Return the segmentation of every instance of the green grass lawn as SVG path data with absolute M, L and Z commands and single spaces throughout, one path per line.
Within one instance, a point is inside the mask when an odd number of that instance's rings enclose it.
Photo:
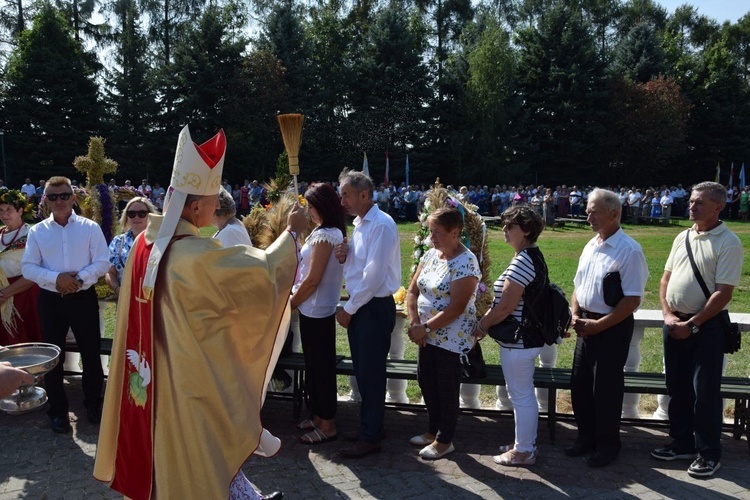
M 538 243 L 545 256 L 549 269 L 551 281 L 558 283 L 566 292 L 570 293 L 580 253 L 585 244 L 594 235 L 590 229 L 567 227 L 554 230 L 546 229 L 540 237 Z M 675 236 L 690 224 L 682 220 L 682 227 L 642 226 L 623 225 L 625 231 L 640 243 L 644 251 L 650 272 L 643 305 L 643 309 L 660 309 L 658 295 L 659 282 Z M 491 260 L 490 270 L 492 281 L 504 270 L 513 255 L 513 251 L 503 240 L 502 232 L 498 226 L 488 226 L 488 237 Z M 662 352 L 661 331 L 657 329 L 647 329 L 642 346 L 641 372 L 662 372 Z M 399 223 L 402 263 L 402 284 L 408 288 L 409 271 L 412 264 L 412 247 L 416 225 L 412 223 Z M 740 286 L 735 289 L 729 311 L 750 313 L 750 266 L 746 257 Z M 750 376 L 750 348 L 745 341 L 745 348 L 729 357 L 727 374 L 733 376 Z M 566 340 L 559 348 L 558 367 L 571 367 L 574 340 Z M 728 226 L 740 237 L 745 248 L 750 248 L 750 224 L 729 221 Z M 337 332 L 337 349 L 340 355 L 349 355 L 349 348 L 345 330 L 338 327 Z M 484 355 L 487 363 L 499 363 L 499 350 L 490 343 L 485 342 Z M 114 321 L 114 305 L 109 305 L 105 314 L 107 335 L 112 336 Z M 411 380 L 407 393 L 412 401 L 420 399 L 419 387 Z M 483 387 L 482 398 L 485 402 L 494 399 L 494 387 Z M 406 359 L 416 359 L 416 347 L 407 340 Z M 349 391 L 347 377 L 339 377 L 339 391 L 343 394 Z M 646 397 L 642 403 L 646 410 L 655 406 L 654 397 Z M 213 228 L 205 228 L 201 233 L 209 237 L 214 232 Z

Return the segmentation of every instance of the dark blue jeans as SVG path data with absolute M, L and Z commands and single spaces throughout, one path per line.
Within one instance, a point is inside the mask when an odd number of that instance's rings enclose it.
M 670 435 L 675 441 L 675 446 L 690 450 L 694 448 L 704 459 L 719 461 L 721 457 L 721 445 L 720 441 L 723 417 L 723 405 L 720 393 L 723 359 L 724 336 L 719 318 L 715 317 L 702 324 L 699 332 L 683 340 L 675 340 L 667 334 L 666 325 L 663 330 L 666 385 L 671 398 L 668 410 L 670 422 Z
M 360 440 L 372 443 L 380 442 L 383 432 L 384 409 L 386 388 L 386 361 L 390 348 L 391 333 L 395 325 L 395 303 L 392 296 L 381 298 L 374 298 L 358 310 L 352 317 L 348 329 L 348 333 L 354 372 L 361 397 L 361 413 Z

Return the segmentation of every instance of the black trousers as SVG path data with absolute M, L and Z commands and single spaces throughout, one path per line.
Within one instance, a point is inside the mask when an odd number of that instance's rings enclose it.
M 458 420 L 459 410 L 461 367 L 459 354 L 427 343 L 426 347 L 420 347 L 418 351 L 418 381 L 428 411 L 429 423 L 428 432 L 435 436 L 439 443 L 448 444 L 452 442 Z
M 578 429 L 578 441 L 588 445 L 594 445 L 599 452 L 616 455 L 622 447 L 619 434 L 624 390 L 624 367 L 628 354 L 634 326 L 634 319 L 631 315 L 620 323 L 596 335 L 586 338 L 578 337 L 574 355 L 571 383 L 571 395 L 574 414 Z
M 56 367 L 45 375 L 45 385 L 50 405 L 48 413 L 51 417 L 68 415 L 69 405 L 63 382 L 63 367 L 65 355 L 65 341 L 69 328 L 73 331 L 81 356 L 83 364 L 82 386 L 84 394 L 84 407 L 95 408 L 101 405 L 103 384 L 103 373 L 100 356 L 101 336 L 99 325 L 99 307 L 95 289 L 92 287 L 87 290 L 63 296 L 46 290 L 41 290 L 38 301 L 38 310 L 43 341 L 56 345 L 61 349 L 61 357 Z
M 337 390 L 336 375 L 335 314 L 322 318 L 312 318 L 299 313 L 301 342 L 305 361 L 306 385 L 310 400 L 311 414 L 325 420 L 329 420 L 335 418 L 337 407 Z

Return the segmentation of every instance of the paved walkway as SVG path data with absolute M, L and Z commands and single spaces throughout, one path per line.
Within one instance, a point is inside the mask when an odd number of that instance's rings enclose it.
M 274 458 L 251 457 L 244 467 L 245 474 L 264 491 L 282 490 L 288 499 L 337 498 L 513 498 L 687 499 L 702 498 L 750 498 L 750 458 L 746 438 L 736 442 L 728 433 L 723 438 L 724 451 L 723 466 L 713 479 L 694 480 L 686 474 L 687 462 L 658 462 L 647 457 L 649 450 L 668 441 L 664 431 L 630 426 L 623 427 L 623 449 L 618 460 L 606 469 L 590 470 L 582 460 L 566 458 L 562 449 L 575 438 L 575 429 L 567 423 L 558 423 L 556 444 L 550 444 L 545 421 L 541 421 L 538 444 L 542 456 L 535 466 L 527 468 L 509 468 L 496 465 L 491 461 L 498 445 L 512 441 L 513 425 L 510 416 L 461 415 L 455 443 L 457 451 L 440 461 L 427 462 L 420 459 L 407 439 L 425 430 L 426 415 L 423 410 L 408 411 L 389 409 L 386 413 L 386 439 L 381 453 L 355 460 L 341 458 L 336 451 L 346 444 L 341 440 L 314 446 L 299 444 L 289 401 L 269 400 L 264 411 L 265 426 L 283 441 L 282 451 Z M 44 411 L 18 416 L 0 415 L 0 499 L 84 499 L 121 497 L 91 477 L 98 429 L 86 421 L 82 405 L 79 379 L 70 377 L 68 388 L 72 412 L 82 420 L 73 423 L 74 433 L 65 435 L 52 434 Z M 342 402 L 339 407 L 339 432 L 358 428 L 357 403 Z

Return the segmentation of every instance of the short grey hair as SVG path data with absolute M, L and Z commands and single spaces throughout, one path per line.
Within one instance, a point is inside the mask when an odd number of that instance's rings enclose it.
M 710 181 L 706 181 L 695 185 L 692 187 L 691 191 L 705 192 L 712 201 L 719 204 L 724 207 L 726 203 L 726 198 L 727 194 L 726 189 L 722 184 Z
M 220 208 L 215 211 L 215 215 L 220 217 L 229 216 L 234 216 L 236 213 L 236 207 L 235 202 L 231 194 L 223 187 L 221 187 L 218 194 L 218 199 Z
M 597 201 L 604 205 L 609 210 L 612 212 L 616 212 L 620 214 L 622 209 L 622 205 L 620 200 L 618 194 L 608 190 L 599 188 L 595 188 L 590 193 L 588 197 L 588 204 Z
M 367 191 L 371 199 L 373 197 L 374 185 L 370 177 L 359 171 L 351 170 L 346 168 L 340 173 L 339 180 L 340 185 L 348 184 L 358 192 Z

